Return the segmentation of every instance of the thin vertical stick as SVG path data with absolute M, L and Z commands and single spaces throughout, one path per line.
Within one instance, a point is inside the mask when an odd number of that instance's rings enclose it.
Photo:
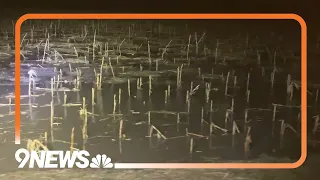
M 187 103 L 187 110 L 188 118 L 188 122 L 189 124 L 190 110 L 191 106 L 189 105 L 191 105 L 190 100 L 191 102 L 189 93 L 187 90 L 187 99 L 186 97 Z
M 179 132 L 180 126 L 180 113 L 177 113 L 177 121 L 176 119 L 177 127 L 177 132 Z
M 204 109 L 202 106 L 201 111 L 201 135 L 203 133 L 204 119 Z
M 131 97 L 131 91 L 130 84 L 130 80 L 129 78 L 127 83 L 128 85 L 128 96 Z
M 164 59 L 164 54 L 166 53 L 167 49 L 171 43 L 172 41 L 171 39 L 164 49 L 161 56 L 162 58 L 163 61 Z
M 45 59 L 46 51 L 48 40 L 46 40 L 46 41 L 43 54 L 42 61 L 42 65 L 44 63 Z
M 76 70 L 77 74 L 76 81 L 76 88 L 79 89 L 80 89 L 80 82 L 81 72 L 77 67 Z
M 236 88 L 237 82 L 237 76 L 234 76 L 234 81 L 233 88 Z
M 31 75 L 29 75 L 29 79 L 28 90 L 29 98 L 31 95 L 31 83 L 32 79 Z
M 12 105 L 11 107 L 12 103 L 12 98 L 10 96 L 9 99 L 8 98 L 9 102 L 10 107 L 9 105 L 9 111 L 12 112 Z
M 103 100 L 101 92 L 102 93 L 101 91 L 97 91 L 97 104 L 99 108 L 101 114 L 103 117 L 104 112 L 103 107 Z
M 53 127 L 54 113 L 54 105 L 52 100 L 51 102 L 51 106 L 50 121 L 50 125 L 51 129 L 50 127 L 51 131 L 51 142 L 53 143 L 54 142 Z
M 234 98 L 232 98 L 231 101 L 231 109 L 230 107 L 231 112 L 234 112 Z
M 153 76 L 149 75 L 149 98 L 151 96 L 152 90 L 152 77 Z
M 180 69 L 178 66 L 177 71 L 177 87 L 179 88 L 180 87 L 179 83 L 179 79 Z
M 187 54 L 188 68 L 190 66 L 190 62 L 189 55 L 190 49 L 191 35 L 189 35 L 189 39 L 187 47 Z
M 123 129 L 123 119 L 121 119 L 119 125 L 119 150 L 121 155 L 122 153 L 122 139 L 123 135 L 122 137 Z
M 235 139 L 235 134 L 238 133 L 240 133 L 239 129 L 235 121 L 233 121 L 232 132 L 232 146 L 233 148 L 235 144 L 235 140 L 234 137 Z
M 280 149 L 284 148 L 283 147 L 284 135 L 286 127 L 284 121 L 285 120 L 281 120 L 280 136 Z
M 56 88 L 56 83 L 57 79 L 56 81 L 56 76 L 53 76 L 53 80 L 54 88 Z M 54 71 L 55 73 L 56 71 L 56 67 Z
M 115 77 L 114 71 L 111 63 L 111 58 L 110 57 L 108 58 L 109 62 L 109 66 L 110 66 L 113 77 Z
M 109 58 L 109 49 L 108 42 L 106 42 L 106 44 L 107 48 L 105 53 L 107 58 L 108 56 Z
M 119 114 L 121 111 L 121 102 L 122 90 L 123 89 L 119 88 L 118 100 L 118 104 Z
M 73 126 L 71 133 L 71 137 L 70 148 L 70 152 L 72 153 L 74 149 L 74 128 Z
M 87 140 L 87 122 L 88 118 L 87 114 L 86 101 L 84 96 L 83 99 L 83 106 L 84 116 L 82 130 L 83 145 L 82 149 L 84 150 L 86 149 L 85 147 Z
M 98 91 L 99 89 L 99 84 L 100 80 L 98 79 L 100 79 L 100 75 L 98 74 L 96 74 L 96 87 Z
M 95 88 L 92 88 L 92 98 L 91 101 L 92 99 L 91 105 L 92 103 L 92 108 L 95 104 Z
M 250 144 L 252 143 L 251 134 L 251 127 L 248 127 L 244 143 L 244 148 L 245 156 L 248 157 L 248 154 L 250 150 Z
M 64 92 L 64 99 L 63 104 L 67 104 L 67 94 L 65 90 Z
M 188 103 L 189 99 L 189 95 L 190 97 L 189 92 L 187 89 L 185 102 Z
M 137 77 L 137 90 L 140 89 L 139 85 L 140 81 L 139 77 L 138 79 Z
M 225 121 L 225 128 L 226 130 L 228 126 L 228 122 L 230 114 L 230 113 L 229 109 L 228 109 L 225 114 L 225 118 L 224 123 Z
M 214 123 L 211 122 L 209 126 L 209 140 L 208 138 L 209 142 L 209 149 L 212 149 L 212 140 L 214 128 Z
M 152 63 L 151 57 L 151 53 L 149 41 L 148 42 L 148 58 L 150 66 Z
M 273 110 L 272 123 L 273 124 L 272 127 L 272 135 L 274 135 L 275 122 L 276 116 L 277 104 L 273 104 Z
M 205 91 L 206 97 L 206 103 L 209 103 L 210 97 L 211 87 L 211 83 L 206 83 L 206 87 Z
M 181 87 L 182 81 L 182 77 L 183 67 L 183 63 L 180 67 L 179 76 L 179 87 Z
M 215 54 L 215 64 L 217 64 L 218 56 L 219 40 L 219 38 L 216 43 Z
M 261 63 L 261 56 L 259 50 L 257 50 L 257 63 L 260 67 Z
M 151 112 L 149 110 L 147 114 L 148 114 L 148 125 L 151 125 Z
M 227 75 L 226 83 L 225 88 L 225 95 L 229 94 L 228 93 L 228 86 L 229 82 L 230 70 Z
M 193 148 L 194 144 L 194 141 L 192 137 L 190 140 L 190 144 L 189 151 L 190 159 L 192 159 L 193 150 L 194 146 Z
M 158 67 L 159 63 L 158 62 L 159 60 L 157 58 L 156 63 L 156 71 L 158 71 Z
M 117 104 L 116 99 L 116 94 L 114 94 L 113 103 L 113 113 L 115 116 L 116 108 L 116 102 Z
M 152 147 L 152 138 L 153 130 L 153 126 L 151 125 L 149 125 L 149 129 L 148 133 L 149 137 L 149 146 Z
M 273 93 L 274 82 L 275 78 L 275 74 L 276 70 L 274 68 L 271 74 L 271 90 Z
M 52 100 L 53 102 L 54 92 L 54 85 L 53 78 L 51 78 L 51 94 Z
M 71 74 L 72 70 L 71 63 L 69 63 L 68 67 L 69 65 L 69 70 Z
M 168 95 L 168 91 L 166 89 L 165 92 L 165 101 L 164 99 L 165 103 L 166 105 L 167 103 Z
M 122 55 L 121 51 L 121 47 L 124 42 L 126 39 L 124 38 L 120 43 L 118 47 L 119 53 L 120 58 Z
M 103 69 L 104 62 L 104 58 L 103 56 L 100 68 L 99 79 L 99 84 L 98 82 L 99 86 L 98 84 L 98 90 L 101 90 L 102 85 L 102 81 Z
M 131 35 L 131 27 L 129 25 L 128 30 L 129 28 L 128 32 L 129 30 L 128 34 L 128 38 L 130 41 Z
M 244 122 L 244 131 L 245 133 L 247 129 L 248 117 L 248 109 L 245 109 Z
M 249 91 L 250 79 L 250 71 L 247 76 L 246 90 L 247 93 Z
M 247 103 L 251 102 L 250 101 L 250 90 L 248 90 L 246 94 L 247 95 L 246 100 Z
M 92 54 L 93 58 L 93 63 L 95 60 L 95 50 L 96 36 L 96 29 L 94 32 L 94 40 L 92 46 L 92 50 L 93 56 Z

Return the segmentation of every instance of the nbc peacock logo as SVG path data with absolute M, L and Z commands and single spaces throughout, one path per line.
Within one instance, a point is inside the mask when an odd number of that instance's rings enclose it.
M 90 168 L 113 168 L 113 163 L 111 162 L 111 158 L 104 154 L 100 155 L 101 154 L 97 154 L 96 157 L 93 157 L 90 164 Z

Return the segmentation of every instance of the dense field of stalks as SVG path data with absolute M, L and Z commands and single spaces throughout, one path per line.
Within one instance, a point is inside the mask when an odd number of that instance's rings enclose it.
M 270 157 L 288 157 L 287 161 L 296 161 L 300 156 L 301 125 L 300 110 L 301 89 L 300 84 L 301 73 L 300 69 L 299 36 L 288 38 L 295 43 L 286 43 L 278 33 L 259 34 L 244 30 L 240 32 L 233 30 L 228 34 L 225 29 L 213 33 L 199 25 L 189 26 L 183 22 L 121 21 L 101 20 L 97 21 L 43 20 L 41 21 L 27 21 L 23 24 L 21 36 L 21 126 L 22 146 L 31 150 L 50 149 L 71 151 L 85 149 L 92 154 L 105 153 L 115 162 L 228 162 L 241 161 L 278 162 L 282 160 Z M 17 147 L 12 146 L 14 138 L 14 110 L 15 98 L 13 94 L 14 88 L 13 34 L 3 30 L 0 50 L 3 70 L 1 76 L 0 133 L 1 147 L 7 152 L 14 152 Z M 308 124 L 309 141 L 316 147 L 319 126 L 318 103 L 318 85 L 312 82 L 308 87 Z

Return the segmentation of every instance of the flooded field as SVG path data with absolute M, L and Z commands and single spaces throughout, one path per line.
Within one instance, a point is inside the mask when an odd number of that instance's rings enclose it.
M 0 165 L 5 169 L 16 168 L 14 153 L 16 149 L 23 147 L 33 150 L 47 149 L 54 150 L 86 150 L 93 155 L 105 153 L 112 158 L 112 162 L 214 162 L 255 161 L 264 162 L 278 159 L 262 157 L 288 157 L 293 163 L 300 158 L 301 125 L 300 108 L 301 103 L 300 36 L 289 36 L 290 43 L 286 43 L 286 32 L 267 32 L 263 35 L 257 28 L 255 33 L 246 29 L 239 32 L 230 29 L 230 35 L 224 30 L 236 25 L 226 23 L 224 27 L 212 32 L 199 25 L 189 26 L 182 22 L 175 23 L 144 21 L 111 21 L 105 20 L 93 21 L 49 20 L 47 21 L 27 21 L 22 25 L 21 43 L 21 146 L 14 145 L 14 118 L 15 112 L 14 79 L 14 63 L 12 34 L 7 31 L 2 32 L 1 51 L 2 66 L 1 77 L 0 132 L 1 148 Z M 308 86 L 308 137 L 314 148 L 317 148 L 319 119 L 318 111 L 318 86 L 315 78 Z

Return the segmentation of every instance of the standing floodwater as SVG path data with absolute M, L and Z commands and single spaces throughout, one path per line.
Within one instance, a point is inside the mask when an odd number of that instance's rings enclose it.
M 22 147 L 27 147 L 31 150 L 37 150 L 39 144 L 54 150 L 88 150 L 92 155 L 105 153 L 115 162 L 195 162 L 278 161 L 276 157 L 286 157 L 292 162 L 300 158 L 301 142 L 301 129 L 300 96 L 301 92 L 300 69 L 301 57 L 295 53 L 300 47 L 299 36 L 290 37 L 290 43 L 286 43 L 287 37 L 270 28 L 259 31 L 261 24 L 253 22 L 250 26 L 240 26 L 237 30 L 234 23 L 226 21 L 199 22 L 195 24 L 175 21 L 119 21 L 98 20 L 92 21 L 50 20 L 46 21 L 27 21 L 22 25 L 21 60 L 21 129 Z M 13 141 L 13 124 L 15 97 L 7 92 L 1 97 L 0 138 L 3 152 L 12 152 L 19 148 L 8 145 Z M 318 103 L 318 89 L 316 85 L 308 87 L 309 108 L 314 110 Z M 7 69 L 0 88 L 13 90 L 7 87 L 14 86 L 13 71 Z M 317 129 L 317 112 L 307 117 L 314 120 L 310 125 Z M 13 39 L 6 38 L 1 44 L 2 51 L 6 51 L 4 47 Z M 316 139 L 318 132 L 314 130 L 312 138 Z M 8 169 L 15 164 L 8 163 Z M 212 23 L 215 28 L 205 23 Z

